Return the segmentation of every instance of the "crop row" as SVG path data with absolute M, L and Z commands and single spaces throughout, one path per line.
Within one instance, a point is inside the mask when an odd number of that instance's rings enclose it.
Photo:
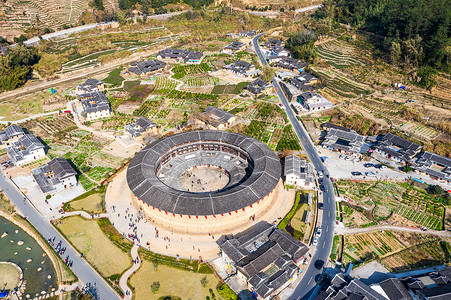
M 188 75 L 200 74 L 201 73 L 207 72 L 211 70 L 211 65 L 207 63 L 199 63 L 201 64 L 183 65 L 180 64 L 173 67 L 172 71 L 174 74 L 172 77 L 176 79 L 180 79 Z

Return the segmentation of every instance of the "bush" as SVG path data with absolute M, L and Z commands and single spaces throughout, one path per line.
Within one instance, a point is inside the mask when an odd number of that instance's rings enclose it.
M 223 298 L 227 300 L 237 300 L 238 298 L 236 294 L 230 288 L 227 284 L 223 284 L 217 288 L 218 292 L 221 296 Z
M 435 195 L 439 195 L 443 193 L 445 191 L 438 185 L 429 185 L 426 189 L 426 191 L 430 194 Z
M 206 276 L 204 276 L 201 280 L 200 282 L 203 287 L 206 287 L 207 283 L 208 285 L 208 280 Z
M 155 283 L 154 281 L 151 285 L 151 289 L 152 293 L 156 294 L 157 293 L 158 293 L 160 286 L 160 284 L 157 280 Z

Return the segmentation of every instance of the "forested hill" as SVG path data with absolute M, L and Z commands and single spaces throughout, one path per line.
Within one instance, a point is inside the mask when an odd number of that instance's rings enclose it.
M 450 28 L 451 12 L 451 2 L 447 0 L 326 0 L 322 9 L 316 12 L 316 16 L 331 21 L 359 26 L 363 29 L 378 35 L 384 38 L 383 47 L 390 53 L 393 64 L 401 64 L 408 67 L 414 67 L 428 65 L 444 71 L 450 71 L 451 53 Z

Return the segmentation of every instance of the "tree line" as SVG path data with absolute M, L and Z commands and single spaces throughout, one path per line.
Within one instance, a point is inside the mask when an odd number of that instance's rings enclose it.
M 372 33 L 382 40 L 381 47 L 388 54 L 392 64 L 409 69 L 422 68 L 426 66 L 448 72 L 450 67 L 451 57 L 450 23 L 451 17 L 451 7 L 448 0 L 326 0 L 323 7 L 315 12 L 315 17 L 322 20 L 322 24 L 342 23 L 349 24 L 353 26 Z M 423 73 L 428 72 L 426 69 Z
M 0 92 L 7 90 L 12 90 L 23 85 L 32 72 L 32 66 L 39 62 L 40 57 L 36 49 L 32 47 L 27 47 L 22 44 L 18 44 L 17 46 L 10 49 L 9 53 L 5 56 L 0 56 Z

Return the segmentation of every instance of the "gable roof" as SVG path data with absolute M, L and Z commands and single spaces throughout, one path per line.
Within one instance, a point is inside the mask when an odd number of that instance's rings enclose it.
M 83 108 L 83 110 L 87 113 L 92 113 L 100 111 L 109 110 L 110 110 L 110 104 L 107 98 L 103 93 L 99 91 L 94 91 L 96 92 L 87 93 L 79 95 Z
M 389 278 L 379 283 L 379 284 L 385 293 L 389 298 L 391 300 L 413 300 L 413 298 L 399 279 L 393 278 Z
M 394 157 L 397 157 L 406 161 L 409 161 L 422 147 L 422 146 L 399 137 L 391 133 L 387 133 L 382 139 L 375 147 L 380 150 Z
M 272 87 L 272 85 L 260 78 L 257 78 L 257 79 L 249 84 L 246 88 L 247 89 L 253 93 L 258 94 L 267 89 Z
M 75 176 L 77 173 L 65 158 L 55 158 L 48 163 L 48 165 L 50 169 L 54 173 L 57 178 L 61 180 L 67 178 L 71 176 Z

